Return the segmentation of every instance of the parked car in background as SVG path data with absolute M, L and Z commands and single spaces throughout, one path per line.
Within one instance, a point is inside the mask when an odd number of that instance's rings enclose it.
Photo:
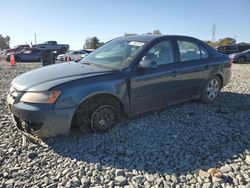
M 11 52 L 16 53 L 21 51 L 30 49 L 30 46 L 28 45 L 19 45 L 15 46 L 15 47 L 11 49 Z
M 40 62 L 41 54 L 43 51 L 43 49 L 32 48 L 28 50 L 24 50 L 20 52 L 18 52 L 13 54 L 15 58 L 16 62 Z M 7 59 L 6 57 L 7 61 L 10 61 L 10 55 L 12 54 L 8 54 Z
M 250 45 L 229 45 L 225 46 L 219 46 L 215 48 L 218 52 L 229 55 L 230 54 L 244 51 L 248 49 L 250 49 Z
M 67 55 L 69 59 L 69 61 L 76 61 L 76 60 L 78 61 L 85 57 L 87 54 L 88 56 L 88 52 L 87 52 L 84 50 L 79 50 L 77 51 L 68 51 L 67 53 L 58 55 L 57 58 L 57 60 L 63 61 L 67 61 Z
M 250 62 L 250 49 L 246 50 L 245 51 L 231 54 L 229 56 L 232 61 L 236 63 L 241 63 Z
M 55 41 L 49 41 L 45 42 L 41 44 L 34 45 L 31 47 L 38 48 L 42 48 L 48 50 L 56 51 L 59 54 L 63 54 L 67 51 L 69 50 L 69 45 L 67 44 L 57 44 L 57 42 Z
M 80 63 L 61 63 L 45 67 L 28 72 L 17 77 L 12 81 L 10 91 L 7 100 L 13 117 L 13 121 L 19 130 L 24 134 L 32 138 L 48 136 L 54 136 L 60 134 L 67 134 L 70 130 L 72 126 L 78 126 L 84 129 L 90 129 L 96 132 L 102 132 L 106 131 L 114 125 L 114 122 L 122 116 L 130 116 L 160 108 L 170 105 L 190 100 L 197 99 L 205 103 L 210 103 L 216 100 L 220 91 L 229 81 L 231 73 L 231 62 L 228 56 L 220 53 L 200 40 L 191 37 L 177 36 L 151 35 L 135 35 L 131 36 L 121 37 L 110 41 L 97 49 L 84 58 Z

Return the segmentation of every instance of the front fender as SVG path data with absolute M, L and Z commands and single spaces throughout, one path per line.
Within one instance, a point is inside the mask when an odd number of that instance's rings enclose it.
M 123 105 L 125 112 L 127 112 L 129 108 L 129 102 L 128 91 L 127 86 L 123 79 L 119 79 L 115 80 L 114 79 L 110 79 L 105 81 L 100 82 L 100 81 L 80 83 L 81 82 L 73 83 L 69 83 L 70 87 L 65 88 L 65 86 L 62 90 L 62 94 L 57 101 L 54 107 L 56 109 L 68 108 L 77 107 L 83 102 L 89 98 L 96 95 L 103 94 L 108 94 L 113 96 L 120 100 Z M 58 89 L 60 88 L 59 86 Z

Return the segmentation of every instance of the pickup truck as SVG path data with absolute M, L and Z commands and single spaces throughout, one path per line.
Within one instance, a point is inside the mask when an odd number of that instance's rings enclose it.
M 33 45 L 34 48 L 41 48 L 50 50 L 57 51 L 57 53 L 62 54 L 63 54 L 67 51 L 69 50 L 69 45 L 67 44 L 57 44 L 57 42 L 55 41 L 49 41 L 45 42 L 41 44 Z

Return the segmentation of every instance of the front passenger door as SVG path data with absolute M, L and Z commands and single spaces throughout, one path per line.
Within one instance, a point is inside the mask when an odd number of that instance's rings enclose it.
M 156 108 L 160 106 L 164 106 L 168 104 L 174 103 L 176 98 L 176 93 L 178 93 L 179 86 L 180 76 L 177 71 L 177 66 L 178 66 L 175 62 L 173 46 L 171 41 L 168 40 L 157 43 L 150 48 L 143 56 L 142 60 L 151 60 L 156 62 L 158 68 L 152 68 L 144 69 L 136 67 L 133 71 L 130 79 L 131 95 L 130 99 L 131 103 L 131 113 L 137 113 L 147 111 Z

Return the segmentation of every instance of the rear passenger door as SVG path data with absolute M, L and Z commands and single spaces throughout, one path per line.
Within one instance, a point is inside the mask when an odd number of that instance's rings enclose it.
M 198 96 L 200 90 L 203 86 L 208 78 L 210 70 L 210 64 L 209 53 L 207 49 L 203 46 L 201 46 L 198 42 L 188 39 L 177 39 L 177 44 L 179 52 L 179 64 L 180 70 L 179 68 L 181 83 L 180 81 L 181 87 L 181 92 L 178 96 L 178 100 L 184 100 L 194 98 Z

